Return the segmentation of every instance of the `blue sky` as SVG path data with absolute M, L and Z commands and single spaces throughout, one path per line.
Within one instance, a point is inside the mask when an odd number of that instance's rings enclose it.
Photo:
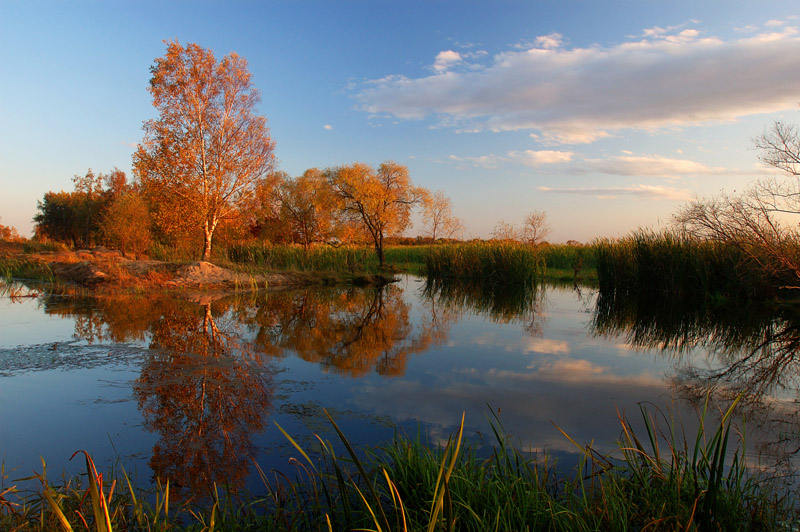
M 37 201 L 49 190 L 70 190 L 72 175 L 118 167 L 130 175 L 131 154 L 142 137 L 141 124 L 155 115 L 147 89 L 151 64 L 165 52 L 164 39 L 199 43 L 221 57 L 233 50 L 248 60 L 254 83 L 262 95 L 261 112 L 268 118 L 282 170 L 297 176 L 307 168 L 392 160 L 408 165 L 414 184 L 446 191 L 467 228 L 465 236 L 488 237 L 498 220 L 519 224 L 531 210 L 545 210 L 552 227 L 551 242 L 622 236 L 639 227 L 664 227 L 677 207 L 693 197 L 742 189 L 768 171 L 760 166 L 751 140 L 777 119 L 800 124 L 800 5 L 795 1 L 589 2 L 283 1 L 45 2 L 0 0 L 0 222 L 30 234 Z

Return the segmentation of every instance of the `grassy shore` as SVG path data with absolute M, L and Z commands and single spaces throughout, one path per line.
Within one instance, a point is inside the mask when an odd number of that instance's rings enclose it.
M 390 246 L 385 247 L 386 266 L 381 269 L 373 248 L 345 246 L 340 247 L 316 246 L 306 250 L 297 246 L 275 246 L 258 243 L 235 245 L 221 250 L 212 262 L 243 274 L 256 276 L 268 273 L 284 273 L 294 275 L 298 283 L 313 284 L 378 284 L 389 281 L 394 273 L 405 273 L 442 279 L 456 279 L 489 283 L 509 282 L 513 284 L 526 283 L 532 279 L 568 282 L 596 282 L 597 276 L 594 267 L 594 248 L 589 246 L 545 245 L 534 247 L 506 242 L 483 242 L 485 243 Z M 72 278 L 59 279 L 59 273 L 51 267 L 53 263 L 74 263 L 91 260 L 98 254 L 72 251 L 62 244 L 29 242 L 24 244 L 0 242 L 0 277 L 11 279 L 74 282 Z M 114 271 L 103 271 L 107 274 L 104 286 L 129 283 L 133 289 L 163 285 L 169 275 L 151 275 L 146 279 L 130 275 L 130 268 L 117 267 L 110 253 L 102 253 L 100 266 Z M 174 272 L 181 266 L 194 262 L 194 257 L 157 247 L 151 257 L 165 264 L 157 271 Z
M 676 297 L 685 300 L 761 300 L 775 297 L 783 285 L 792 284 L 792 279 L 774 275 L 768 272 L 757 259 L 744 253 L 739 247 L 725 243 L 699 240 L 669 232 L 658 233 L 642 230 L 624 238 L 613 240 L 601 240 L 594 243 L 600 291 L 607 295 L 618 293 Z
M 482 242 L 482 243 L 391 246 L 385 247 L 385 258 L 390 270 L 441 279 L 455 279 L 493 283 L 498 282 L 528 282 L 534 278 L 539 280 L 596 281 L 594 252 L 592 246 L 547 245 L 535 247 L 509 242 Z M 232 246 L 226 253 L 226 258 L 233 263 L 275 271 L 291 270 L 307 272 L 328 272 L 351 273 L 355 272 L 378 273 L 380 269 L 376 254 L 369 247 L 313 247 L 307 251 L 295 246 L 274 246 L 258 244 Z
M 670 417 L 642 409 L 645 430 L 636 435 L 627 419 L 621 419 L 621 435 L 616 452 L 603 456 L 590 446 L 573 442 L 582 459 L 578 470 L 572 475 L 561 473 L 545 458 L 537 458 L 513 448 L 497 417 L 493 422 L 495 443 L 488 456 L 464 441 L 464 419 L 445 447 L 432 447 L 418 438 L 399 435 L 386 446 L 361 453 L 355 451 L 333 419 L 328 417 L 347 453 L 338 456 L 330 443 L 319 439 L 319 452 L 314 459 L 284 432 L 297 454 L 295 476 L 262 472 L 264 495 L 234 493 L 215 486 L 206 502 L 170 500 L 168 480 L 164 480 L 152 494 L 135 489 L 123 471 L 111 478 L 100 476 L 86 453 L 86 476 L 53 484 L 41 474 L 35 476 L 42 488 L 24 495 L 12 487 L 0 486 L 0 529 L 17 531 L 50 530 L 166 530 L 177 531 L 270 530 L 293 531 L 307 530 L 446 531 L 454 530 L 647 531 L 757 531 L 792 530 L 791 525 L 799 516 L 791 494 L 778 492 L 768 481 L 750 475 L 739 444 L 732 436 L 732 406 L 715 426 L 706 426 L 706 410 L 701 413 L 698 434 L 685 436 L 678 426 L 659 427 L 658 420 Z

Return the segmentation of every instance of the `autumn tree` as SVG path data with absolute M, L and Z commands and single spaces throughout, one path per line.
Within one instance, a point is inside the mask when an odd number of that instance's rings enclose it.
M 326 242 L 335 237 L 339 227 L 338 218 L 339 211 L 337 198 L 334 194 L 323 172 L 313 167 L 297 178 L 284 180 L 277 188 L 277 192 L 280 204 L 280 216 L 289 227 L 292 233 L 303 246 L 306 251 L 313 242 Z
M 134 170 L 139 181 L 153 198 L 176 198 L 170 207 L 180 207 L 186 215 L 197 214 L 203 233 L 203 260 L 210 259 L 214 233 L 221 221 L 238 216 L 240 206 L 248 201 L 261 181 L 267 177 L 274 165 L 274 143 L 270 135 L 266 118 L 255 113 L 260 99 L 258 91 L 252 86 L 246 60 L 233 52 L 217 61 L 212 51 L 193 43 L 183 46 L 176 41 L 168 42 L 165 57 L 157 58 L 151 69 L 150 92 L 159 117 L 144 124 L 145 136 L 134 155 Z
M 492 231 L 492 240 L 509 241 L 519 241 L 520 238 L 519 231 L 516 226 L 503 220 L 497 222 Z
M 412 207 L 420 203 L 425 193 L 423 188 L 414 186 L 409 176 L 407 167 L 388 160 L 375 169 L 361 162 L 328 170 L 327 175 L 334 192 L 341 201 L 343 211 L 357 219 L 369 235 L 379 260 L 380 266 L 384 266 L 384 240 L 386 236 L 399 235 L 411 225 L 410 215 Z
M 135 191 L 127 191 L 116 197 L 102 216 L 101 229 L 107 243 L 125 253 L 130 250 L 137 258 L 148 249 L 151 240 L 150 223 L 150 215 L 148 207 L 141 195 Z
M 20 236 L 16 228 L 12 226 L 5 226 L 0 223 L 0 240 L 11 241 L 9 242 L 23 241 L 24 238 Z
M 109 174 L 100 174 L 106 192 L 110 194 L 112 198 L 117 198 L 131 189 L 130 185 L 128 182 L 125 172 L 116 167 L 115 166 Z
M 422 202 L 423 208 L 422 214 L 426 229 L 425 236 L 431 237 L 434 241 L 440 238 L 454 238 L 460 236 L 463 230 L 463 224 L 459 218 L 452 213 L 451 199 L 447 197 L 443 191 L 439 190 L 434 193 L 425 195 Z

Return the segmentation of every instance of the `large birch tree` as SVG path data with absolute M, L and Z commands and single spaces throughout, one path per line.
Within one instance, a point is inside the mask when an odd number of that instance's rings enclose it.
M 155 213 L 157 220 L 179 218 L 196 220 L 201 224 L 204 238 L 202 260 L 210 260 L 214 232 L 220 222 L 237 216 L 241 206 L 246 204 L 261 181 L 268 176 L 274 165 L 274 146 L 265 117 L 258 115 L 256 107 L 260 100 L 259 92 L 252 86 L 246 60 L 232 52 L 217 62 L 212 51 L 191 42 L 185 46 L 171 40 L 164 57 L 157 58 L 151 69 L 150 92 L 159 117 L 144 123 L 145 136 L 134 155 L 134 171 L 142 187 L 151 198 L 164 198 L 165 210 L 183 209 L 183 213 Z

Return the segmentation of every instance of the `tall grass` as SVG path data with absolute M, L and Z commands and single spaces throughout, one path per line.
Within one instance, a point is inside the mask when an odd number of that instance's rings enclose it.
M 671 232 L 657 233 L 645 230 L 640 230 L 627 237 L 617 240 L 601 239 L 594 243 L 600 292 L 605 294 L 630 293 L 667 295 L 689 299 L 701 299 L 719 297 L 740 299 L 761 298 L 775 292 L 770 280 L 738 248 L 722 243 L 698 240 Z
M 234 263 L 250 265 L 270 270 L 289 270 L 313 272 L 364 273 L 380 273 L 380 269 L 376 253 L 372 247 L 343 246 L 339 247 L 314 246 L 305 251 L 301 246 L 281 245 L 272 245 L 259 243 L 232 246 L 227 249 L 226 258 Z M 387 246 L 384 250 L 386 263 L 395 269 L 415 273 L 421 273 L 425 254 L 429 246 Z
M 438 279 L 454 279 L 474 281 L 491 284 L 504 283 L 526 283 L 535 278 L 542 278 L 549 269 L 565 278 L 574 279 L 583 271 L 594 270 L 594 249 L 590 246 L 550 245 L 535 247 L 514 243 L 487 242 L 463 244 L 399 245 L 388 246 L 384 249 L 386 263 L 397 270 Z M 256 243 L 231 246 L 227 249 L 225 258 L 234 263 L 249 265 L 272 270 L 290 270 L 314 272 L 330 272 L 351 273 L 355 272 L 378 273 L 380 269 L 375 252 L 371 247 L 346 246 L 335 248 L 324 246 L 315 246 L 306 251 L 297 246 Z
M 7 257 L 0 257 L 0 278 L 10 281 L 13 279 L 22 280 L 35 280 L 51 282 L 55 279 L 52 271 L 46 263 L 36 260 L 29 259 L 23 256 L 18 258 L 5 256 Z
M 258 497 L 213 489 L 205 505 L 169 500 L 169 483 L 160 484 L 148 504 L 142 492 L 137 492 L 124 472 L 117 483 L 98 474 L 88 454 L 86 483 L 51 484 L 43 474 L 35 475 L 43 487 L 14 507 L 8 499 L 9 491 L 0 493 L 0 527 L 10 530 L 193 530 L 274 530 L 475 531 L 498 530 L 608 531 L 646 530 L 651 531 L 754 531 L 791 530 L 790 523 L 800 516 L 793 500 L 779 495 L 764 481 L 750 475 L 731 424 L 734 404 L 711 426 L 707 401 L 700 415 L 697 433 L 689 436 L 673 421 L 662 427 L 658 420 L 669 416 L 642 408 L 644 430 L 637 434 L 628 420 L 621 416 L 621 435 L 616 452 L 606 456 L 570 438 L 582 459 L 574 475 L 559 473 L 545 456 L 538 459 L 513 447 L 497 416 L 491 421 L 496 443 L 488 455 L 464 440 L 464 419 L 444 447 L 427 445 L 421 438 L 398 435 L 388 445 L 361 454 L 350 443 L 331 416 L 327 417 L 346 453 L 337 455 L 332 444 L 318 437 L 319 457 L 314 459 L 284 431 L 298 455 L 294 477 L 284 473 L 261 473 L 266 494 Z
M 591 245 L 546 244 L 540 247 L 539 250 L 544 260 L 547 269 L 568 270 L 580 270 L 594 269 L 596 266 L 595 246 Z
M 266 244 L 235 245 L 227 249 L 227 259 L 233 262 L 253 265 L 272 270 L 321 271 L 343 272 L 366 271 L 378 271 L 378 263 L 377 256 L 370 248 L 340 247 L 336 248 L 318 246 L 306 250 L 298 246 L 270 245 Z
M 462 244 L 435 246 L 431 247 L 426 255 L 426 272 L 429 278 L 442 281 L 459 280 L 501 285 L 531 286 L 544 272 L 545 264 L 537 248 L 520 244 L 504 242 Z

